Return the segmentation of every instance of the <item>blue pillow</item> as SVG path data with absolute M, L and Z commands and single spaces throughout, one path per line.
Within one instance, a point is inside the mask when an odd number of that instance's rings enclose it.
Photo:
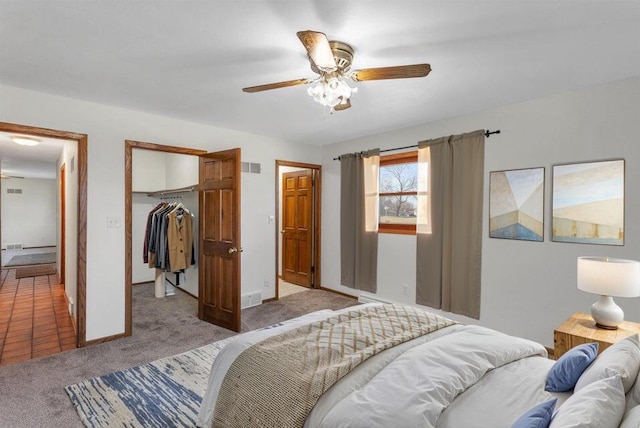
M 545 390 L 552 392 L 564 392 L 573 389 L 576 383 L 584 371 L 597 356 L 598 343 L 588 343 L 574 347 L 560 357 L 552 367 L 548 374 Z
M 521 416 L 510 428 L 547 428 L 549 425 L 552 418 L 554 408 L 558 398 L 554 398 L 535 406 Z

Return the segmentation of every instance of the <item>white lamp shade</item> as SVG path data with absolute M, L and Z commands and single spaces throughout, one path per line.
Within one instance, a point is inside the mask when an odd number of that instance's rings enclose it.
M 577 288 L 586 292 L 607 296 L 626 297 L 635 297 L 640 296 L 640 262 L 631 260 L 600 257 L 579 257 L 577 267 Z

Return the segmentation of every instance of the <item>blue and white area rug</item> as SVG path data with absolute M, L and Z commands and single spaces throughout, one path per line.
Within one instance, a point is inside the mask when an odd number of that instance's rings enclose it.
M 232 338 L 227 338 L 175 356 L 165 358 L 143 365 L 97 377 L 65 388 L 86 427 L 194 427 L 202 399 L 206 390 L 211 366 L 218 353 Z

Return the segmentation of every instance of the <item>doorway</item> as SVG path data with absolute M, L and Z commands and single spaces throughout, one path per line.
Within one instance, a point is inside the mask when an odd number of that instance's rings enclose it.
M 65 193 L 65 203 L 73 202 L 75 209 L 71 221 L 64 221 L 64 244 L 65 252 L 64 259 L 57 262 L 57 269 L 65 279 L 65 285 L 68 280 L 73 282 L 67 290 L 61 290 L 59 297 L 63 303 L 56 311 L 55 317 L 64 316 L 70 314 L 73 325 L 69 332 L 74 347 L 81 347 L 86 346 L 86 231 L 87 161 L 87 135 L 72 132 L 55 130 L 11 123 L 0 122 L 0 132 L 12 135 L 22 135 L 45 139 L 63 140 L 73 147 L 73 158 L 75 173 L 77 181 L 72 182 L 68 181 L 69 171 L 65 171 L 65 183 L 74 191 Z M 60 226 L 56 226 L 58 247 L 62 247 L 59 242 L 62 237 Z M 60 202 L 59 188 L 54 187 L 52 191 L 57 194 L 56 199 Z M 57 215 L 62 215 L 59 205 Z M 38 321 L 38 317 L 33 316 L 33 322 Z M 38 285 L 33 279 L 34 288 Z M 51 297 L 55 297 L 52 289 Z M 68 269 L 72 269 L 71 276 Z M 4 273 L 3 280 L 7 280 Z M 61 342 L 59 336 L 57 341 Z
M 133 149 L 140 149 L 144 152 L 163 152 L 167 154 L 175 154 L 195 156 L 199 159 L 198 176 L 197 182 L 187 187 L 197 190 L 198 200 L 197 204 L 199 217 L 197 241 L 197 284 L 198 316 L 204 320 L 236 331 L 240 329 L 240 244 L 239 222 L 240 216 L 240 149 L 211 153 L 202 150 L 126 140 L 125 145 L 125 336 L 130 336 L 132 332 L 133 239 L 132 241 L 133 215 Z
M 320 268 L 321 204 L 321 165 L 287 161 L 276 160 L 276 203 L 277 223 L 278 227 L 276 233 L 276 298 L 311 288 L 320 288 L 321 284 Z

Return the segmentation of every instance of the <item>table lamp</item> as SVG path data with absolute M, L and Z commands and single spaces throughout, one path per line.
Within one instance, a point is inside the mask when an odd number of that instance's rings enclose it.
M 640 296 L 640 262 L 631 260 L 602 257 L 579 257 L 577 265 L 577 288 L 583 291 L 600 295 L 599 300 L 591 306 L 591 314 L 596 323 L 596 326 L 605 329 L 617 329 L 624 318 L 624 311 L 613 301 L 613 296 L 620 297 L 635 297 Z

